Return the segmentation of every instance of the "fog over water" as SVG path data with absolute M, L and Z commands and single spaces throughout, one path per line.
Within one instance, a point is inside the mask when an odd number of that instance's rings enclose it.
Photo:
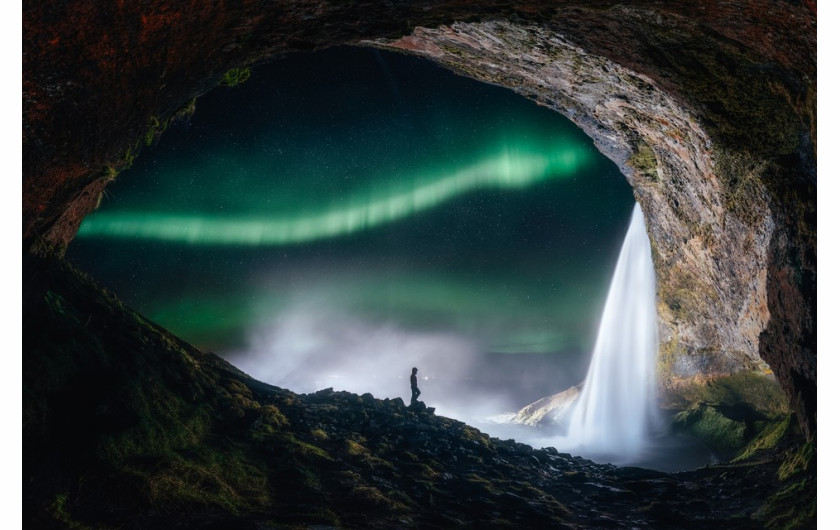
M 340 48 L 288 58 L 255 68 L 249 80 L 238 87 L 219 88 L 200 98 L 193 117 L 174 125 L 108 188 L 100 209 L 85 221 L 67 256 L 137 310 L 201 348 L 219 353 L 255 378 L 302 393 L 328 387 L 408 401 L 411 366 L 419 367 L 421 400 L 441 414 L 477 422 L 584 381 L 608 289 L 634 203 L 630 187 L 614 165 L 597 152 L 590 139 L 562 116 L 504 89 L 472 81 L 415 58 L 370 49 Z

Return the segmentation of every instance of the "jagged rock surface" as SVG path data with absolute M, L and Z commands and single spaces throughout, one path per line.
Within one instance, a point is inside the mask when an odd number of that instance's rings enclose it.
M 511 421 L 515 423 L 536 427 L 554 427 L 561 423 L 567 415 L 578 398 L 580 394 L 581 384 L 570 388 L 559 393 L 544 397 L 520 409 L 514 416 Z

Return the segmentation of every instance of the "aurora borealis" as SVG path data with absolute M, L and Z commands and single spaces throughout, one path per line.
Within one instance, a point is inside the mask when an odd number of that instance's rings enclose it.
M 377 198 L 375 192 L 368 193 L 360 199 L 350 196 L 350 205 L 339 205 L 334 209 L 296 217 L 262 218 L 246 218 L 212 215 L 179 215 L 143 212 L 93 215 L 80 229 L 79 236 L 135 237 L 194 244 L 248 245 L 287 245 L 349 235 L 390 223 L 435 207 L 464 194 L 486 188 L 514 188 L 525 187 L 541 180 L 572 173 L 585 161 L 586 153 L 568 148 L 554 152 L 526 154 L 506 148 L 500 156 L 458 169 L 452 169 L 451 174 L 445 170 L 438 176 L 407 179 L 418 183 L 413 188 Z
M 342 48 L 296 56 L 254 69 L 248 82 L 233 88 L 221 87 L 198 99 L 194 117 L 174 125 L 107 189 L 100 209 L 85 220 L 67 256 L 133 307 L 197 346 L 225 355 L 256 377 L 307 392 L 301 371 L 308 367 L 339 377 L 354 370 L 395 380 L 417 361 L 421 377 L 477 373 L 476 362 L 518 356 L 542 367 L 556 361 L 557 373 L 534 374 L 560 389 L 582 380 L 608 285 L 634 203 L 630 188 L 616 167 L 597 152 L 589 138 L 558 114 L 506 90 L 472 81 L 418 59 L 371 49 Z M 384 385 L 377 396 L 397 391 Z

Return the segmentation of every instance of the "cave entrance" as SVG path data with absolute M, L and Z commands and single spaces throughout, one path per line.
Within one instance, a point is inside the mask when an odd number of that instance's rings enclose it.
M 634 202 L 630 186 L 612 162 L 598 152 L 588 137 L 566 118 L 504 89 L 464 78 L 422 59 L 377 49 L 344 47 L 285 58 L 254 69 L 248 80 L 232 88 L 220 87 L 199 99 L 195 115 L 176 123 L 109 187 L 99 210 L 88 217 L 66 255 L 136 309 L 188 341 L 227 358 L 258 379 L 302 393 L 327 387 L 407 400 L 408 372 L 418 365 L 425 401 L 446 416 L 509 411 L 580 382 L 585 374 L 606 292 Z

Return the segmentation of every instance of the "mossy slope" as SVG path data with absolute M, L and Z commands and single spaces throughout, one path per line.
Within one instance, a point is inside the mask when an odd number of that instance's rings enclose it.
M 689 433 L 699 438 L 723 460 L 740 457 L 741 459 L 751 456 L 760 449 L 772 449 L 788 429 L 792 412 L 787 404 L 787 399 L 778 384 L 771 375 L 754 372 L 740 372 L 735 374 L 697 382 L 686 382 L 667 391 L 666 406 L 673 411 L 670 424 L 674 430 Z
M 597 464 L 551 450 L 535 450 L 517 442 L 494 439 L 461 422 L 437 416 L 422 407 L 406 407 L 401 400 L 382 400 L 329 389 L 301 396 L 254 380 L 216 356 L 201 352 L 135 313 L 67 264 L 31 258 L 24 263 L 24 410 L 23 507 L 26 526 L 42 528 L 305 528 L 321 525 L 336 528 L 581 528 L 604 527 L 761 528 L 768 513 L 781 525 L 801 515 L 790 507 L 802 500 L 779 487 L 794 487 L 811 475 L 795 458 L 784 478 L 777 474 L 779 463 L 752 460 L 738 464 L 737 475 L 725 467 L 674 474 Z M 771 510 L 762 506 L 773 493 L 778 494 Z

